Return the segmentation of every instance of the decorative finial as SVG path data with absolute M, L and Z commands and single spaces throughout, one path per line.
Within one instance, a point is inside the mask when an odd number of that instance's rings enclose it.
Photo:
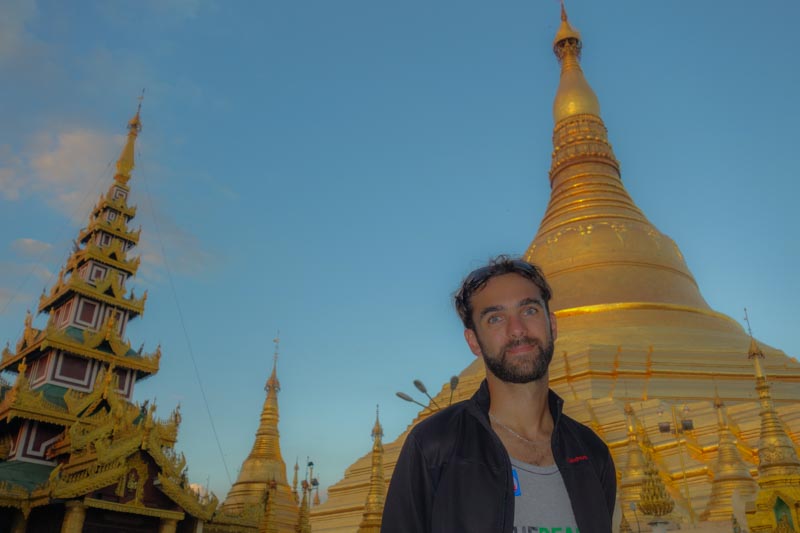
M 564 0 L 560 0 L 561 10 L 561 20 L 565 22 L 568 20 L 567 13 L 565 8 L 565 4 Z
M 137 109 L 137 116 L 140 112 L 141 108 L 144 97 L 145 92 L 145 88 L 143 88 L 141 93 L 139 97 L 137 98 L 139 102 Z M 563 0 L 562 2 L 562 11 L 563 9 Z
M 746 308 L 743 309 L 745 314 L 744 319 L 747 325 L 748 334 L 750 337 L 750 346 L 748 350 L 748 359 L 763 359 L 766 357 L 753 336 L 749 319 L 748 313 Z M 757 365 L 757 370 L 760 374 L 761 370 L 760 365 Z
M 753 337 L 750 323 L 748 315 L 747 309 L 745 306 L 744 311 L 744 319 L 747 325 L 748 333 L 751 338 Z
M 138 134 L 142 128 L 140 117 L 141 104 L 143 99 L 143 94 L 138 98 L 139 102 L 136 113 L 132 119 L 128 122 L 128 137 L 116 165 L 117 171 L 114 180 L 121 185 L 126 185 L 131 176 L 131 172 L 135 166 L 135 141 Z
M 279 381 L 277 377 L 277 363 L 279 352 L 280 332 L 278 331 L 276 338 L 272 340 L 275 344 L 275 349 L 273 359 L 273 366 L 271 374 L 267 381 L 265 386 L 265 390 L 269 392 L 274 391 L 280 391 L 280 385 Z
M 375 423 L 372 430 L 371 436 L 375 439 L 383 437 L 383 430 L 379 420 L 379 405 L 376 404 L 376 418 Z
M 273 340 L 274 346 L 275 344 L 274 351 L 274 361 L 276 365 L 276 363 L 279 355 L 280 335 L 280 330 L 277 330 L 277 332 L 276 336 Z

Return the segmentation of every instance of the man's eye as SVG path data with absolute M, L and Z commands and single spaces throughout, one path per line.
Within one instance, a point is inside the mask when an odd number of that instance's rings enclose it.
M 529 306 L 531 307 L 528 307 L 523 310 L 523 314 L 526 316 L 532 316 L 537 314 L 538 313 L 538 309 L 533 306 Z
M 500 322 L 501 322 L 502 318 L 501 317 L 497 315 L 492 315 L 494 316 L 489 316 L 487 319 L 487 324 L 496 324 Z

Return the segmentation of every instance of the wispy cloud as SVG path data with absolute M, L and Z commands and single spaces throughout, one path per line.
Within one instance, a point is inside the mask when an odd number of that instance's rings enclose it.
M 92 205 L 109 184 L 114 171 L 114 165 L 126 137 L 83 127 L 71 127 L 57 133 L 43 132 L 34 136 L 23 156 L 12 154 L 6 148 L 4 160 L 10 163 L 0 165 L 0 184 L 8 183 L 14 194 L 5 194 L 8 201 L 24 197 L 38 197 L 64 215 L 77 227 L 86 220 Z M 135 252 L 142 256 L 141 276 L 157 281 L 163 278 L 164 269 L 168 266 L 171 271 L 182 274 L 200 275 L 214 262 L 214 255 L 206 250 L 198 238 L 175 222 L 165 209 L 150 205 L 152 198 L 148 195 L 140 195 L 140 199 L 146 202 L 145 209 L 140 209 L 146 230 L 141 244 Z M 50 244 L 21 236 L 12 245 L 14 250 L 24 256 L 35 257 L 49 250 Z M 165 171 L 152 161 L 148 168 L 149 174 Z M 0 279 L 0 286 L 14 286 L 7 283 Z M 165 260 L 161 247 L 168 252 Z M 136 148 L 143 146 L 140 140 Z
M 54 248 L 50 243 L 48 243 L 29 238 L 19 238 L 12 242 L 11 246 L 14 251 L 21 255 L 29 257 L 34 257 L 38 259 Z
M 102 191 L 103 179 L 110 175 L 116 155 L 124 141 L 124 137 L 84 128 L 73 128 L 56 134 L 41 133 L 35 137 L 33 148 L 29 163 L 31 174 L 29 182 L 31 189 L 42 194 L 51 205 L 75 221 L 84 219 L 93 202 Z

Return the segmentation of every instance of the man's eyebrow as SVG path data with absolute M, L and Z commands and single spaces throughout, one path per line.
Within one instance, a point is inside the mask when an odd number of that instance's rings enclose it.
M 483 309 L 481 311 L 478 318 L 482 318 L 486 315 L 494 312 L 503 310 L 505 308 L 504 307 L 500 305 L 495 305 L 497 306 L 490 306 Z
M 544 307 L 544 303 L 542 299 L 538 298 L 533 298 L 529 297 L 524 299 L 519 302 L 518 307 L 521 307 L 526 306 L 532 304 L 536 304 L 540 306 L 540 307 Z

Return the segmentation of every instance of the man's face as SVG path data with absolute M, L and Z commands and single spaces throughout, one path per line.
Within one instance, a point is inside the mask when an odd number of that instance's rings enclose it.
M 465 337 L 473 353 L 484 358 L 487 370 L 502 381 L 513 383 L 527 383 L 538 380 L 545 376 L 553 354 L 556 332 L 555 317 L 549 313 L 542 298 L 540 289 L 533 283 L 520 275 L 511 273 L 491 278 L 486 285 L 472 296 L 473 317 L 475 329 L 465 329 Z

